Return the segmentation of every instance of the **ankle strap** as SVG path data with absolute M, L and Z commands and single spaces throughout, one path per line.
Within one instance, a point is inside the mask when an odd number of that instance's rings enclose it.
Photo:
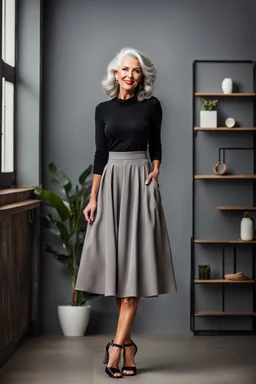
M 123 345 L 117 344 L 112 341 L 110 343 L 111 346 L 114 346 L 122 349 L 123 347 Z
M 127 344 L 124 344 L 124 347 L 128 347 L 133 345 L 134 344 L 132 339 L 131 342 Z

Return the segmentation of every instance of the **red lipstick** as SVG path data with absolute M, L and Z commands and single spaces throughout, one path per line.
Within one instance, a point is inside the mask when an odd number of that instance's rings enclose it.
M 132 85 L 134 82 L 135 81 L 130 81 L 124 80 L 128 85 Z

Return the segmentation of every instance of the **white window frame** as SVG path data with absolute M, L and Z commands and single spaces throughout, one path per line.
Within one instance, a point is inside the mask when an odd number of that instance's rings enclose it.
M 15 178 L 15 110 L 16 88 L 16 69 L 15 65 L 16 59 L 16 51 L 17 9 L 18 0 L 0 0 L 0 18 L 1 22 L 0 29 L 0 51 L 1 55 L 0 70 L 1 79 L 0 84 L 0 99 L 1 103 L 0 112 L 0 119 L 1 123 L 0 130 L 0 188 L 8 188 L 14 186 L 16 182 Z M 13 83 L 14 87 L 14 92 L 13 99 L 8 97 L 9 93 L 7 87 L 7 83 Z

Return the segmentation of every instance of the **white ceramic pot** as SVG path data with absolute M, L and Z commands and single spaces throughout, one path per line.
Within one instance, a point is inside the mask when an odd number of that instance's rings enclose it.
M 248 217 L 243 217 L 241 221 L 240 228 L 240 236 L 242 240 L 247 241 L 253 240 L 254 234 L 254 224 L 252 219 Z
M 90 317 L 91 305 L 83 306 L 75 306 L 67 305 L 65 306 L 58 306 L 58 316 L 62 331 L 65 336 L 74 336 L 79 337 L 84 336 Z
M 222 82 L 222 87 L 223 93 L 227 94 L 231 94 L 233 89 L 233 83 L 231 78 L 225 78 Z
M 202 110 L 204 111 L 200 111 L 200 127 L 205 128 L 217 128 L 217 111 L 206 111 Z

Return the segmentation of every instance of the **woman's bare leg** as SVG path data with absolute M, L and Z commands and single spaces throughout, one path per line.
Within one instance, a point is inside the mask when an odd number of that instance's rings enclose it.
M 118 310 L 120 313 L 120 309 L 121 303 L 122 298 L 117 297 L 115 298 Z
M 130 342 L 131 338 L 131 328 L 128 332 L 127 330 L 127 335 L 125 340 L 124 343 L 127 344 Z M 122 301 L 122 298 L 117 297 L 116 300 L 117 307 L 118 309 L 119 314 L 120 312 L 121 305 Z
M 131 329 L 132 323 L 136 314 L 137 309 L 140 297 L 129 297 L 127 298 L 123 298 L 119 300 L 117 299 L 117 305 L 119 309 L 119 314 L 116 334 L 114 340 L 115 343 L 120 344 L 128 343 L 130 340 Z M 112 346 L 109 349 L 109 361 L 108 366 L 110 367 L 117 368 L 119 364 L 120 356 L 120 349 Z M 126 347 L 125 356 L 126 360 L 126 364 L 134 365 L 134 347 Z M 127 371 L 128 375 L 131 372 L 131 371 Z M 114 375 L 119 376 L 119 373 Z M 129 357 L 130 354 L 131 360 Z

